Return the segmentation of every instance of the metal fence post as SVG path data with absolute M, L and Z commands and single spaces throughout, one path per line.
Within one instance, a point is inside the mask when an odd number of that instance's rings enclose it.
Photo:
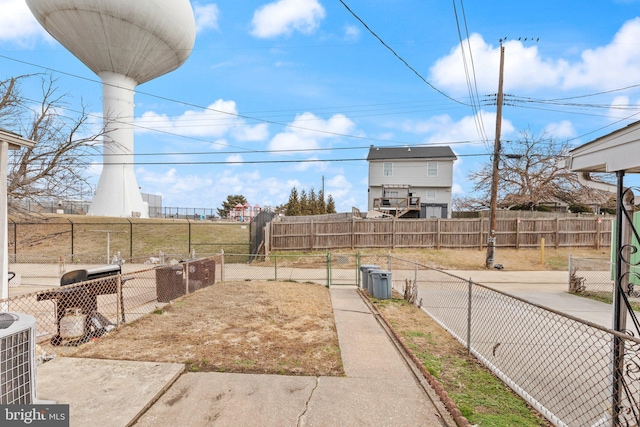
M 572 256 L 570 253 L 568 256 L 568 285 L 569 291 L 573 290 L 571 288 L 572 268 Z
M 274 255 L 274 280 L 276 281 L 278 280 L 277 269 L 277 255 Z
M 185 285 L 185 295 L 188 295 L 189 293 L 189 275 L 190 265 L 189 267 L 190 262 L 187 260 L 185 263 L 183 269 L 184 267 Z
M 469 279 L 468 284 L 468 298 L 467 321 L 467 346 L 468 354 L 471 354 L 471 330 L 472 296 L 472 285 L 473 283 L 471 279 Z
M 120 319 L 124 317 L 123 312 L 124 308 L 121 303 L 123 299 L 122 296 L 122 275 L 118 273 L 117 278 L 116 290 L 117 292 L 116 298 L 117 296 L 116 307 L 117 307 L 116 312 L 116 325 L 117 327 L 121 325 Z
M 71 220 L 67 218 L 67 219 L 70 224 L 70 236 L 71 242 L 70 240 L 71 258 L 72 263 L 74 260 L 74 224 Z
M 388 266 L 387 270 L 390 271 L 391 271 L 391 253 L 389 250 L 387 257 L 387 262 Z
M 221 273 L 220 271 L 221 277 L 221 281 L 224 282 L 225 280 L 225 264 L 224 249 L 221 249 Z
M 188 253 L 192 252 L 191 251 L 192 241 L 192 231 L 190 219 L 186 218 L 188 223 Z
M 14 251 L 15 259 L 17 259 L 17 243 L 18 245 L 17 238 L 17 224 L 15 221 L 11 220 L 13 222 L 14 226 L 14 231 L 13 235 L 14 239 Z
M 129 250 L 130 262 L 133 262 L 133 224 L 127 217 L 127 221 L 129 222 L 129 232 L 130 236 L 129 241 Z
M 331 258 L 331 253 L 327 253 L 327 287 L 330 287 L 331 285 L 331 272 L 332 268 L 331 263 L 332 259 Z

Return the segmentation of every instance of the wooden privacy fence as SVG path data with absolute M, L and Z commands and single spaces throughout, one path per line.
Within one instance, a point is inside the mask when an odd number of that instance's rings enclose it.
M 305 222 L 273 221 L 265 225 L 265 244 L 267 252 L 293 250 L 326 250 L 344 248 L 356 249 L 367 248 L 452 248 L 456 249 L 471 248 L 482 249 L 486 247 L 489 229 L 489 220 L 484 218 L 474 219 L 421 219 L 403 220 L 353 218 L 349 220 L 317 220 L 311 219 Z M 582 218 L 564 218 L 559 217 L 550 219 L 534 218 L 513 218 L 497 220 L 496 245 L 503 248 L 534 248 L 540 246 L 541 238 L 545 238 L 545 246 L 558 248 L 565 247 L 595 248 L 610 247 L 611 241 L 613 219 L 600 217 Z

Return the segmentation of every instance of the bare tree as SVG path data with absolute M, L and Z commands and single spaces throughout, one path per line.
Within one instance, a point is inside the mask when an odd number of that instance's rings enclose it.
M 0 81 L 0 127 L 10 130 L 36 142 L 36 146 L 10 152 L 8 178 L 8 203 L 10 212 L 20 212 L 25 201 L 41 203 L 70 198 L 77 198 L 82 192 L 82 185 L 88 186 L 86 179 L 87 169 L 96 154 L 103 132 L 100 130 L 91 134 L 91 117 L 83 104 L 76 112 L 69 109 L 66 101 L 69 96 L 58 93 L 55 79 L 48 75 L 25 75 Z M 31 100 L 24 96 L 20 84 L 40 80 L 41 94 L 38 100 Z
M 569 146 L 566 141 L 559 142 L 543 135 L 538 137 L 527 131 L 522 131 L 518 140 L 505 143 L 503 156 L 500 160 L 498 202 L 499 206 L 505 208 L 517 206 L 523 209 L 533 209 L 541 203 L 559 201 L 571 204 L 576 203 L 583 203 L 595 197 L 602 197 L 599 191 L 586 187 L 579 182 L 577 173 L 570 171 L 565 165 L 564 160 L 568 157 Z M 474 190 L 481 195 L 476 199 L 466 199 L 464 202 L 482 206 L 488 206 L 492 174 L 492 162 L 487 162 L 478 170 L 469 174 L 469 179 L 475 183 Z

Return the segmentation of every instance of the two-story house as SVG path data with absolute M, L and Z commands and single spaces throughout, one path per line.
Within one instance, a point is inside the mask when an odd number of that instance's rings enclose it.
M 398 218 L 447 218 L 451 216 L 451 206 L 453 174 L 453 165 L 457 158 L 449 146 L 425 147 L 376 147 L 372 145 L 367 158 L 369 165 L 368 209 L 378 211 L 392 215 Z

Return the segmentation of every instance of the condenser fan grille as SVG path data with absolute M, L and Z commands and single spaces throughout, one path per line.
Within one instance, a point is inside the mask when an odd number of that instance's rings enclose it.
M 7 334 L 0 334 L 0 404 L 29 404 L 33 403 L 35 396 L 35 387 L 34 342 L 34 328 L 19 328 L 21 329 Z M 9 328 L 9 331 L 5 330 L 1 332 L 8 332 L 16 328 Z

